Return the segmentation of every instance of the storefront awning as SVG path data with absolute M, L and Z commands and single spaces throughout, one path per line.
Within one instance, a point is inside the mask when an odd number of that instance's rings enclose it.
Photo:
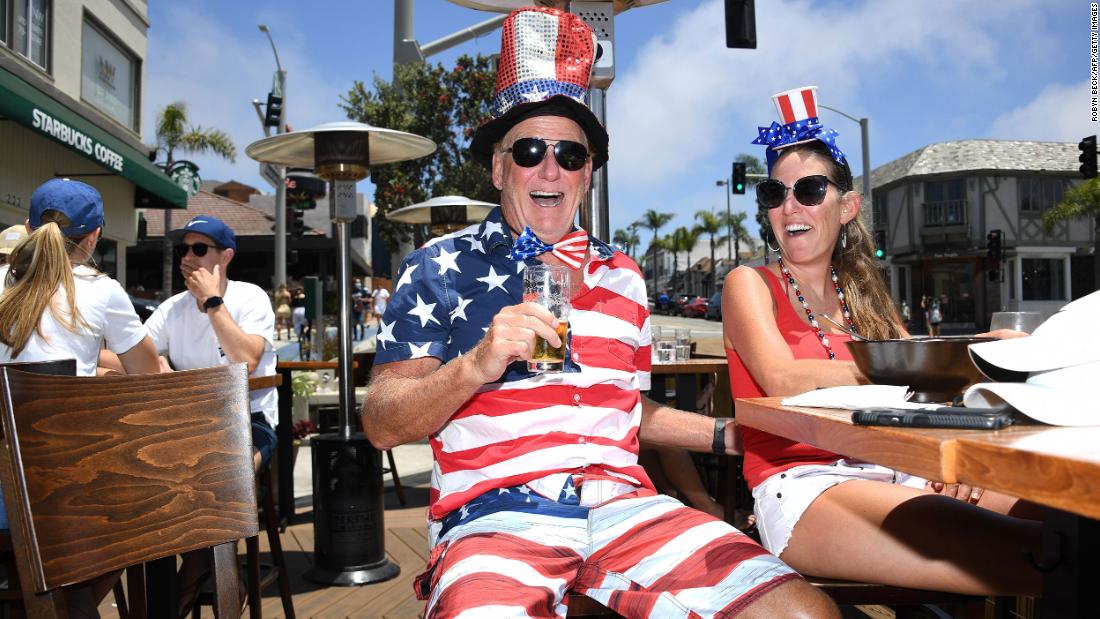
M 93 161 L 137 185 L 135 206 L 163 208 L 187 208 L 187 194 L 143 154 L 7 71 L 0 68 L 0 115 L 11 119 Z

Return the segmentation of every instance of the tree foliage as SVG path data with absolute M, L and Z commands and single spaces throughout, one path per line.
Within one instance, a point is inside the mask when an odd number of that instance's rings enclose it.
M 394 81 L 388 81 L 376 76 L 370 90 L 362 81 L 355 81 L 351 89 L 341 97 L 341 107 L 351 120 L 416 134 L 433 140 L 439 147 L 434 154 L 417 160 L 372 167 L 371 174 L 376 190 L 374 200 L 382 217 L 376 221 L 376 229 L 391 252 L 397 251 L 400 242 L 414 241 L 417 245 L 425 239 L 426 229 L 390 221 L 384 217 L 389 212 L 436 196 L 461 195 L 473 199 L 494 202 L 499 201 L 499 194 L 493 186 L 488 171 L 471 157 L 467 149 L 475 129 L 488 118 L 495 91 L 495 78 L 489 57 L 462 55 L 451 69 L 429 64 L 394 65 Z

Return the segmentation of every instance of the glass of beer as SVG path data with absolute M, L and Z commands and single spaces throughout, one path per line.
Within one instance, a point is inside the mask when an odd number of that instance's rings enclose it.
M 557 332 L 562 344 L 554 348 L 544 338 L 536 336 L 534 355 L 528 363 L 528 371 L 550 373 L 563 371 L 568 335 L 568 320 L 570 308 L 570 276 L 568 267 L 541 264 L 526 267 L 524 271 L 524 286 L 523 301 L 540 304 L 553 314 L 559 321 Z

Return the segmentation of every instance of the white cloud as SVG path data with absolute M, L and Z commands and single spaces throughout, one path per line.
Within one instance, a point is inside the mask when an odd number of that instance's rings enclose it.
M 997 139 L 1032 140 L 1077 141 L 1087 134 L 1095 133 L 1098 125 L 1091 120 L 1091 97 L 1088 80 L 1075 84 L 1053 84 L 1046 87 L 1032 100 L 1021 106 L 999 115 L 990 126 L 989 137 Z
M 258 178 L 257 165 L 244 154 L 245 146 L 264 136 L 251 102 L 255 98 L 265 102 L 275 68 L 275 62 L 267 37 L 254 26 L 243 32 L 231 28 L 215 16 L 190 5 L 173 5 L 164 9 L 165 15 L 150 31 L 143 126 L 145 143 L 155 142 L 153 131 L 155 117 L 166 104 L 177 101 L 186 102 L 190 123 L 207 128 L 217 128 L 229 133 L 238 151 L 235 165 L 215 157 L 176 153 L 176 159 L 191 159 L 201 166 L 200 174 L 204 179 L 241 180 L 265 191 L 271 189 Z M 279 47 L 280 60 L 288 74 L 287 118 L 294 127 L 303 128 L 323 122 L 345 119 L 345 115 L 337 106 L 339 96 L 350 85 L 350 81 L 328 79 L 322 67 L 311 66 L 305 48 L 306 38 L 294 28 L 293 22 L 280 23 L 268 20 Z
M 965 77 L 989 76 L 990 67 L 996 67 L 996 45 L 981 26 L 989 20 L 988 10 L 944 1 L 934 3 L 878 2 L 820 8 L 805 0 L 780 0 L 757 4 L 758 50 L 729 50 L 724 47 L 723 3 L 716 1 L 704 3 L 672 24 L 668 35 L 651 40 L 638 54 L 612 88 L 609 97 L 613 171 L 627 171 L 640 182 L 660 185 L 733 140 L 739 152 L 747 150 L 756 125 L 776 118 L 768 96 L 776 92 L 803 85 L 816 84 L 823 88 L 821 102 L 844 108 L 861 108 L 858 102 L 862 83 L 880 76 L 903 62 L 915 62 L 926 71 L 946 72 Z

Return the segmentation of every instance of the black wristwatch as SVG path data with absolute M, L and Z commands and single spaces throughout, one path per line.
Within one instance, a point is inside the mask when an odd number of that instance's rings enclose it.
M 210 296 L 204 301 L 203 306 L 204 312 L 222 305 L 224 302 L 222 296 Z

